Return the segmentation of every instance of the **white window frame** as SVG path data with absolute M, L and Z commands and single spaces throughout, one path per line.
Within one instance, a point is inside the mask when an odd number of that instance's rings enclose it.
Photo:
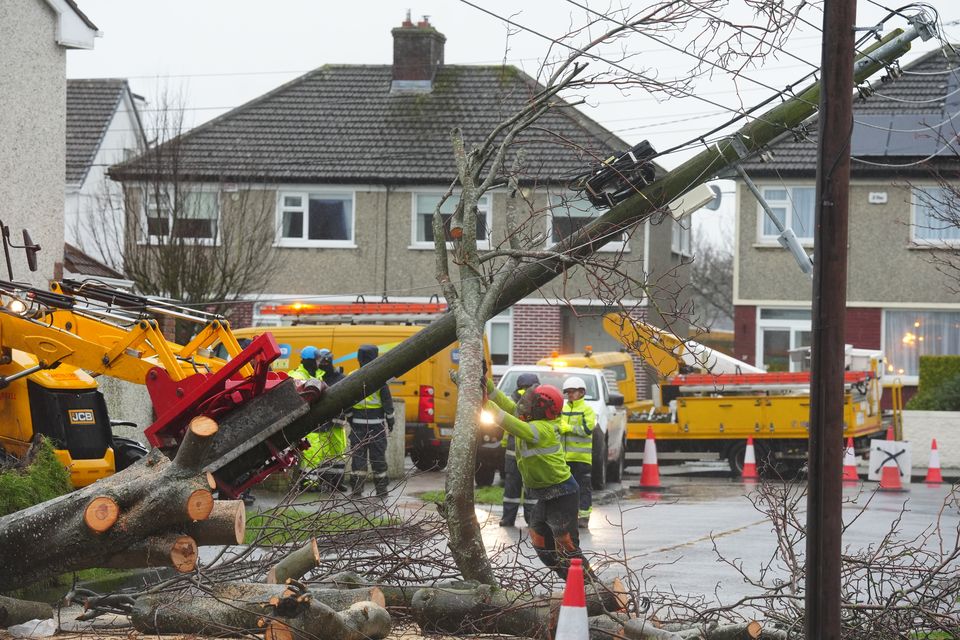
M 318 188 L 282 189 L 277 191 L 276 210 L 276 230 L 274 246 L 288 248 L 357 248 L 356 242 L 356 189 L 339 189 L 328 187 Z M 351 229 L 350 238 L 345 240 L 308 239 L 306 235 L 309 228 L 309 199 L 311 195 L 328 196 L 337 196 L 349 201 L 349 212 Z M 285 210 L 292 210 L 296 208 L 284 206 L 284 197 L 301 197 L 301 205 L 299 209 L 303 214 L 303 226 L 301 238 L 283 237 L 283 214 Z
M 216 215 L 215 220 L 215 233 L 212 238 L 202 237 L 185 237 L 177 238 L 172 235 L 174 224 L 172 209 L 167 212 L 168 229 L 166 234 L 162 235 L 150 233 L 148 220 L 152 217 L 158 218 L 161 216 L 148 216 L 148 210 L 153 196 L 157 190 L 155 186 L 140 186 L 140 213 L 143 232 L 137 240 L 138 244 L 153 245 L 176 243 L 216 246 L 220 245 L 222 214 L 222 199 L 221 192 L 218 186 L 204 185 L 193 185 L 185 186 L 187 193 L 180 197 L 185 197 L 195 193 L 212 194 L 215 198 Z M 167 185 L 164 189 L 172 202 L 174 189 L 172 185 Z
M 915 187 L 911 190 L 910 235 L 910 242 L 916 246 L 927 247 L 955 247 L 960 246 L 960 229 L 950 227 L 945 222 L 933 219 L 921 222 L 918 218 L 924 207 L 917 192 L 923 192 L 944 191 L 943 187 L 937 186 Z M 945 230 L 953 229 L 958 236 L 954 238 L 917 238 L 917 229 L 926 229 L 931 226 L 941 226 Z
M 418 239 L 419 219 L 418 201 L 421 196 L 428 197 L 442 197 L 446 190 L 419 190 L 411 193 L 411 242 L 409 248 L 417 250 L 429 250 L 434 248 L 434 241 L 427 241 Z M 480 197 L 477 204 L 478 213 L 484 217 L 487 236 L 485 240 L 477 239 L 477 249 L 489 250 L 491 246 L 490 238 L 492 234 L 492 194 L 488 193 Z M 447 242 L 446 245 L 448 249 L 453 247 L 453 242 Z M 456 193 L 452 195 L 459 198 L 461 193 Z M 428 214 L 432 217 L 433 211 Z
M 546 218 L 546 236 L 549 246 L 552 246 L 564 239 L 554 240 L 553 229 L 553 211 L 555 207 L 563 207 L 565 202 L 581 201 L 585 203 L 590 203 L 584 196 L 575 194 L 574 192 L 569 192 L 563 195 L 555 194 L 549 194 L 549 201 L 550 213 Z M 616 253 L 620 252 L 627 253 L 630 251 L 628 232 L 624 231 L 619 241 L 612 240 L 596 250 L 599 252 L 605 252 Z M 590 205 L 592 209 L 596 212 L 596 216 L 590 216 L 591 220 L 604 214 L 603 212 Z
M 884 308 L 881 320 L 881 349 L 884 354 L 884 380 L 890 380 L 899 379 L 902 384 L 909 386 L 915 386 L 919 384 L 919 368 L 916 374 L 900 373 L 898 369 L 891 371 L 889 369 L 901 363 L 891 361 L 894 354 L 894 349 L 888 349 L 887 339 L 893 337 L 888 334 L 888 313 L 904 313 L 919 316 L 923 314 L 958 314 L 960 310 L 953 308 Z M 944 354 L 934 353 L 927 353 L 928 349 L 918 345 L 918 366 L 919 364 L 919 356 L 926 355 L 954 355 L 949 348 L 944 350 Z M 914 336 L 915 344 L 921 344 L 925 341 L 921 330 L 917 330 Z M 944 337 L 949 339 L 948 335 Z
M 762 311 L 774 309 L 791 310 L 805 310 L 805 308 L 794 307 L 790 308 L 784 307 L 758 307 L 756 311 L 756 327 L 755 340 L 756 366 L 766 370 L 766 364 L 763 359 L 763 330 L 782 330 L 790 332 L 790 349 L 798 348 L 797 333 L 803 331 L 812 332 L 812 311 L 810 319 L 776 319 L 762 318 Z M 788 366 L 788 371 L 797 371 L 801 369 L 791 360 Z
M 686 216 L 680 219 L 674 219 L 671 231 L 671 249 L 672 253 L 685 257 L 693 257 L 693 249 L 692 216 Z
M 806 229 L 795 228 L 793 217 L 794 190 L 811 188 L 815 190 L 815 186 L 803 184 L 791 185 L 768 185 L 759 186 L 762 195 L 772 209 L 783 208 L 785 212 L 783 223 L 785 227 L 793 230 L 801 244 L 806 247 L 812 247 L 814 243 L 814 228 L 816 211 L 812 212 L 810 228 Z M 779 233 L 771 235 L 765 234 L 764 225 L 767 215 L 759 201 L 756 208 L 757 216 L 756 236 L 760 244 L 780 247 L 777 238 Z M 766 196 L 768 191 L 787 191 L 787 200 L 774 200 Z
M 494 364 L 492 374 L 498 376 L 503 375 L 508 367 L 513 364 L 513 353 L 514 347 L 513 324 L 512 309 L 508 309 L 487 321 L 485 328 L 485 332 L 488 345 L 492 345 L 492 324 L 501 324 L 507 326 L 509 345 L 508 343 L 507 363 L 502 365 Z

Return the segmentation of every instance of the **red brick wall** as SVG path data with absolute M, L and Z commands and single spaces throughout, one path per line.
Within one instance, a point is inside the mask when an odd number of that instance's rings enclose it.
M 756 364 L 756 320 L 757 314 L 755 306 L 736 306 L 734 312 L 734 352 L 732 356 L 749 364 Z
M 514 305 L 513 310 L 513 364 L 534 364 L 543 357 L 549 356 L 551 352 L 560 350 L 561 342 L 561 315 L 559 307 L 547 305 Z
M 882 347 L 881 343 L 882 309 L 876 308 L 848 308 L 846 314 L 845 341 L 857 348 L 878 349 Z
M 249 327 L 253 325 L 254 302 L 237 302 L 230 305 L 225 314 L 233 329 L 240 328 Z

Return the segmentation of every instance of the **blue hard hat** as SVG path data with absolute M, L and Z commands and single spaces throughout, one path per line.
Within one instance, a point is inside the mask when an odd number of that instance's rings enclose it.
M 318 349 L 313 346 L 306 346 L 301 350 L 300 355 L 301 359 L 311 359 L 316 360 L 318 355 Z

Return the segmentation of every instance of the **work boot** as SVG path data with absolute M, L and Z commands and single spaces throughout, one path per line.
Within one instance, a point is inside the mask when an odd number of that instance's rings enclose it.
M 578 528 L 583 529 L 589 529 L 589 523 L 590 517 L 578 517 Z

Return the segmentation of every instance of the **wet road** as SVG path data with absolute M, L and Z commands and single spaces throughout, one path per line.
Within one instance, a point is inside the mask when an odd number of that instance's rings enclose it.
M 735 569 L 718 560 L 718 553 L 742 566 L 754 576 L 777 548 L 771 521 L 754 507 L 747 495 L 757 488 L 725 477 L 663 477 L 664 491 L 656 494 L 627 488 L 620 497 L 609 503 L 595 506 L 589 531 L 581 534 L 581 545 L 586 550 L 626 558 L 632 570 L 641 572 L 651 588 L 694 594 L 719 594 L 725 603 L 758 591 L 745 582 Z M 960 522 L 956 500 L 941 514 L 945 501 L 951 494 L 951 486 L 929 487 L 915 484 L 908 493 L 875 493 L 876 483 L 861 483 L 845 488 L 844 523 L 851 523 L 844 537 L 844 546 L 854 549 L 877 543 L 906 508 L 900 523 L 901 537 L 912 538 L 932 527 L 939 518 L 951 546 L 950 531 L 956 532 Z M 502 528 L 498 526 L 499 508 L 478 511 L 488 549 L 515 543 L 521 536 L 526 537 L 526 528 Z M 800 522 L 805 522 L 806 497 L 799 498 Z M 792 491 L 801 491 L 802 485 L 792 484 Z M 784 573 L 775 571 L 770 577 L 784 577 Z

